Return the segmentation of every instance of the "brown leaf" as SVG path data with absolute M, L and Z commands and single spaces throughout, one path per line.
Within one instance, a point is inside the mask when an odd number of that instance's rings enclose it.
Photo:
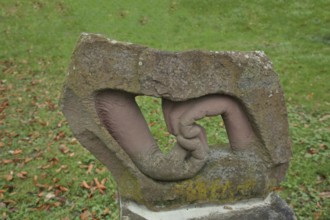
M 37 183 L 35 186 L 39 188 L 44 189 L 49 188 L 49 185 L 45 184 L 41 184 Z
M 13 162 L 14 161 L 10 159 L 6 159 L 2 161 L 4 164 L 8 164 Z
M 5 194 L 6 190 L 1 190 L 0 188 L 0 198 L 3 198 L 4 196 L 4 192 Z
M 4 142 L 0 142 L 0 148 L 4 147 L 5 146 Z
M 22 153 L 22 150 L 18 149 L 15 150 L 10 152 L 14 155 L 17 155 Z
M 49 194 L 48 192 L 45 196 L 45 199 L 43 200 L 48 201 L 56 196 L 55 195 L 55 194 L 51 192 Z
M 49 164 L 45 164 L 47 165 L 44 165 L 40 167 L 37 167 L 43 169 L 48 169 L 53 165 Z
M 323 192 L 319 193 L 319 196 L 322 198 L 330 198 L 330 192 Z
M 81 187 L 88 189 L 92 188 L 85 182 L 87 181 L 84 181 L 81 183 Z
M 29 157 L 24 159 L 24 164 L 26 164 L 34 159 Z
M 106 179 L 103 179 L 100 184 L 100 182 L 99 182 L 97 178 L 94 178 L 94 181 L 96 185 L 95 188 L 98 189 L 101 194 L 102 194 L 106 193 L 103 191 L 106 190 L 106 186 L 104 186 L 104 184 L 106 181 Z
M 110 214 L 110 209 L 109 208 L 105 208 L 105 209 L 102 214 L 102 216 L 106 216 L 106 215 Z
M 83 220 L 89 220 L 90 216 L 91 218 L 91 214 L 88 210 L 84 210 L 82 214 L 80 215 L 80 219 Z
M 38 195 L 39 198 L 43 196 L 44 194 L 43 190 L 42 192 L 39 192 Z
M 7 108 L 9 106 L 9 102 L 8 99 L 6 99 L 1 103 L 0 104 L 0 113 L 2 113 L 6 107 Z
M 64 154 L 68 154 L 66 153 L 70 152 L 70 150 L 66 145 L 62 144 L 61 144 L 59 148 L 59 150 Z
M 46 102 L 46 106 L 47 105 L 49 110 L 52 111 L 56 110 L 57 106 L 57 105 L 52 102 L 51 100 L 47 100 Z
M 60 168 L 57 169 L 56 172 L 59 172 L 68 168 L 68 166 L 66 165 L 61 165 Z
M 28 176 L 27 177 L 28 173 L 26 171 L 22 171 L 22 172 L 16 174 L 16 176 L 22 179 L 26 179 Z
M 107 170 L 107 168 L 105 167 L 101 167 L 103 168 L 97 168 L 95 169 L 96 173 L 100 174 L 106 172 Z
M 319 119 L 320 122 L 325 121 L 328 119 L 330 119 L 330 115 L 328 114 L 327 114 L 323 116 Z
M 61 206 L 61 202 L 54 202 L 53 205 L 54 207 L 58 207 Z
M 69 189 L 63 186 L 59 186 L 59 190 L 63 192 L 65 192 L 69 191 Z
M 59 159 L 55 157 L 53 158 L 52 158 L 48 161 L 54 164 L 57 164 L 59 161 Z
M 94 166 L 92 163 L 90 165 L 89 163 L 87 170 L 87 174 L 91 174 L 92 170 Z
M 8 181 L 12 181 L 13 179 L 13 175 L 12 174 L 8 174 L 6 177 L 7 182 Z
M 39 184 L 38 183 L 38 176 L 35 175 L 33 179 L 34 186 L 35 185 Z
M 150 127 L 154 126 L 156 123 L 157 122 L 151 122 L 147 125 Z
M 103 180 L 102 178 L 101 184 L 104 185 L 107 181 L 107 179 L 105 177 Z
M 54 138 L 55 142 L 56 141 L 63 139 L 65 137 L 65 133 L 62 131 L 61 131 L 58 133 L 57 134 Z

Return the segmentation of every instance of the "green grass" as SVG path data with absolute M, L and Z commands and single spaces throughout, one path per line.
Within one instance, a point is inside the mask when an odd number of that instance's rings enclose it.
M 115 207 L 116 194 L 114 180 L 97 160 L 75 141 L 67 124 L 57 105 L 72 51 L 81 32 L 90 32 L 101 33 L 113 39 L 137 43 L 164 50 L 185 50 L 192 49 L 215 50 L 263 50 L 273 62 L 284 88 L 289 112 L 290 127 L 293 144 L 293 157 L 287 178 L 280 189 L 282 195 L 294 209 L 299 219 L 330 219 L 329 190 L 330 166 L 329 162 L 330 132 L 330 75 L 329 71 L 330 55 L 330 4 L 329 0 L 275 1 L 213 1 L 209 0 L 127 1 L 100 1 L 29 0 L 25 1 L 1 0 L 0 8 L 0 174 L 0 214 L 3 219 L 46 219 L 50 216 L 55 219 L 79 219 L 89 215 L 91 219 L 114 219 L 118 213 Z M 141 102 L 148 120 L 152 125 L 152 131 L 161 145 L 168 148 L 173 140 L 169 138 L 160 115 L 159 100 L 142 99 Z M 211 143 L 225 140 L 215 132 L 223 133 L 223 130 L 214 129 L 222 122 L 207 119 L 202 122 L 206 125 Z M 95 178 L 100 181 L 105 179 L 105 194 L 95 188 Z M 91 189 L 80 186 L 84 180 Z M 92 167 L 88 173 L 88 167 Z

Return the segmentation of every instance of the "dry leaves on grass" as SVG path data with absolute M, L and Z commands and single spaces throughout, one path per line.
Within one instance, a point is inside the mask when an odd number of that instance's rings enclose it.
M 107 183 L 107 178 L 105 178 L 100 181 L 99 182 L 98 178 L 94 178 L 89 184 L 84 180 L 80 185 L 82 188 L 90 191 L 89 197 L 92 197 L 95 191 L 97 191 L 102 194 L 105 194 L 105 190 L 107 189 L 105 185 L 106 181 Z

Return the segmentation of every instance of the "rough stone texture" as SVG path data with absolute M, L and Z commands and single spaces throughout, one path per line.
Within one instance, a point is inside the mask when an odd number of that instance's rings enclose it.
M 247 200 L 236 203 L 216 206 L 200 206 L 186 207 L 169 211 L 154 212 L 146 209 L 145 207 L 132 203 L 128 203 L 122 204 L 122 209 L 121 218 L 127 220 L 153 220 L 157 219 L 166 220 L 178 219 L 183 220 L 251 220 L 296 220 L 295 214 L 289 206 L 279 196 L 272 192 L 265 200 L 255 199 Z
M 286 172 L 291 154 L 287 118 L 283 94 L 277 75 L 272 68 L 272 64 L 263 52 L 212 52 L 198 51 L 176 52 L 164 52 L 137 45 L 117 42 L 94 34 L 83 34 L 78 42 L 72 57 L 61 100 L 62 109 L 75 135 L 82 145 L 95 155 L 98 159 L 106 165 L 115 178 L 122 201 L 134 201 L 147 207 L 152 210 L 160 210 L 169 209 L 187 204 L 208 204 L 213 203 L 220 204 L 253 198 L 265 198 L 274 186 L 282 180 Z M 164 98 L 174 101 L 183 101 L 211 94 L 218 94 L 227 95 L 239 101 L 242 105 L 260 141 L 252 146 L 249 151 L 233 151 L 227 146 L 211 146 L 210 158 L 206 165 L 197 175 L 190 179 L 176 182 L 157 181 L 143 174 L 136 166 L 128 155 L 108 132 L 98 117 L 95 107 L 95 95 L 100 91 L 109 89 L 122 90 L 130 93 Z

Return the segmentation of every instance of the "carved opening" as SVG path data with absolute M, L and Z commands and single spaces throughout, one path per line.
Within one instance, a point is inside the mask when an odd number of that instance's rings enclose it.
M 163 99 L 161 104 L 164 120 L 162 121 L 160 116 L 159 101 L 153 98 L 153 103 L 145 108 L 143 102 L 145 98 L 139 98 L 141 103 L 139 108 L 136 99 L 136 95 L 128 92 L 115 90 L 104 90 L 97 93 L 95 97 L 95 105 L 98 116 L 111 135 L 131 158 L 140 170 L 147 175 L 153 178 L 161 180 L 174 180 L 190 178 L 195 175 L 203 167 L 207 160 L 209 148 L 205 129 L 195 122 L 206 117 L 222 115 L 231 148 L 235 150 L 247 149 L 249 145 L 256 137 L 248 118 L 239 103 L 231 97 L 222 95 L 209 95 L 190 100 L 177 102 Z M 155 137 L 162 137 L 151 133 L 150 127 L 156 126 L 153 132 L 160 132 L 165 139 L 170 134 L 175 135 L 176 141 L 172 149 L 168 149 L 170 153 L 164 154 L 160 149 Z M 154 117 L 149 117 L 148 123 L 141 112 L 148 110 L 154 113 Z M 165 122 L 168 133 L 164 128 L 163 123 Z
M 136 101 L 146 121 L 151 132 L 162 152 L 167 153 L 172 149 L 176 141 L 175 136 L 168 132 L 164 119 L 162 110 L 161 105 L 162 100 L 159 98 L 148 96 L 137 96 Z M 224 122 L 220 116 L 214 116 L 210 117 L 205 117 L 196 121 L 196 123 L 205 128 L 207 136 L 207 143 L 210 145 L 228 144 L 229 142 L 227 133 L 224 124 Z
M 210 117 L 205 117 L 196 121 L 198 124 L 205 128 L 207 136 L 207 141 L 209 145 L 228 144 L 229 142 L 227 132 L 225 128 L 224 122 L 220 116 L 214 116 Z
M 137 96 L 135 99 L 141 111 L 156 142 L 160 149 L 163 153 L 168 153 L 173 147 L 176 141 L 176 140 L 175 136 L 170 133 L 167 129 L 165 121 L 163 115 L 161 104 L 161 98 L 159 98 L 148 96 Z

